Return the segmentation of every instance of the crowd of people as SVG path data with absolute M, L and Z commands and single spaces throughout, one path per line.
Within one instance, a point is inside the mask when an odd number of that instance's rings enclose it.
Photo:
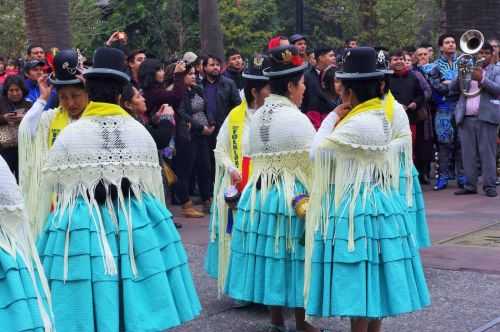
M 459 188 L 455 195 L 477 194 L 480 176 L 485 196 L 497 197 L 497 148 L 500 120 L 500 72 L 498 39 L 486 40 L 477 55 L 483 60 L 473 70 L 470 81 L 464 86 L 454 35 L 441 35 L 435 47 L 429 45 L 390 51 L 382 47 L 362 47 L 352 38 L 339 49 L 323 44 L 311 49 L 304 35 L 277 36 L 268 41 L 264 51 L 246 61 L 239 50 L 228 49 L 224 59 L 212 54 L 198 55 L 191 51 L 166 63 L 149 55 L 147 50 L 129 50 L 126 33 L 116 31 L 89 61 L 75 49 L 46 53 L 41 46 L 30 46 L 21 71 L 10 61 L 0 61 L 2 92 L 0 108 L 0 170 L 0 235 L 2 272 L 13 276 L 0 282 L 5 289 L 22 286 L 24 292 L 0 294 L 6 305 L 0 307 L 0 315 L 12 331 L 31 330 L 90 331 L 162 331 L 196 318 L 201 309 L 179 233 L 165 202 L 179 205 L 186 218 L 210 217 L 205 270 L 218 281 L 219 296 L 224 294 L 236 300 L 270 306 L 270 332 L 287 331 L 282 308 L 294 308 L 297 331 L 322 332 L 307 317 L 350 317 L 352 331 L 380 332 L 383 318 L 420 310 L 431 303 L 418 250 L 430 245 L 421 184 L 429 184 L 435 172 L 434 190 L 443 190 L 456 178 Z M 17 316 L 9 316 L 10 303 L 16 303 Z

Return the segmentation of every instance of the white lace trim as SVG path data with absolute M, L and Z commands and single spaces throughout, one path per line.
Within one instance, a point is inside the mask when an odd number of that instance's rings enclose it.
M 30 275 L 35 293 L 40 314 L 46 332 L 54 331 L 53 323 L 52 303 L 48 283 L 34 243 L 32 239 L 30 229 L 24 209 L 24 204 L 21 193 L 17 185 L 14 177 L 3 158 L 0 157 L 0 248 L 15 258 L 18 257 L 23 261 L 27 268 Z M 40 289 L 35 272 L 36 267 L 42 290 Z M 48 308 L 44 305 L 43 296 L 47 299 Z
M 121 183 L 124 178 L 130 182 L 130 191 L 138 200 L 142 200 L 142 193 L 151 193 L 163 202 L 163 184 L 155 142 L 143 126 L 131 117 L 115 116 L 113 117 L 94 117 L 81 119 L 67 127 L 59 136 L 49 153 L 47 165 L 42 169 L 45 192 L 53 192 L 57 194 L 56 215 L 60 219 L 67 212 L 71 215 L 78 198 L 83 198 L 92 213 L 92 221 L 98 231 L 100 244 L 103 255 L 103 262 L 106 274 L 113 275 L 117 273 L 117 266 L 105 233 L 103 221 L 94 194 L 97 185 L 103 184 L 108 194 L 106 205 L 113 217 L 119 212 L 114 210 L 114 205 L 111 201 L 110 186 L 115 186 L 118 190 L 119 209 L 124 213 L 127 222 L 130 261 L 133 274 L 137 277 L 138 273 L 134 254 L 131 211 L 122 192 Z M 68 260 L 70 225 L 68 225 L 66 236 L 64 264 L 64 280 L 68 274 Z M 46 217 L 49 211 L 50 201 L 46 201 L 44 211 Z M 118 224 L 116 216 L 113 220 L 118 233 Z

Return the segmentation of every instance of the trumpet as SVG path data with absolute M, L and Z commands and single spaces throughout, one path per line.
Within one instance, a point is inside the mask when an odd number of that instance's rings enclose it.
M 484 44 L 485 40 L 484 35 L 478 30 L 472 30 L 465 31 L 460 38 L 459 44 L 463 54 L 457 58 L 459 69 L 458 76 L 459 74 L 459 81 L 462 94 L 467 97 L 472 97 L 476 96 L 481 92 L 481 88 L 474 92 L 469 92 L 469 89 L 472 78 L 472 72 L 483 64 L 485 60 L 484 58 L 479 58 L 478 54 Z

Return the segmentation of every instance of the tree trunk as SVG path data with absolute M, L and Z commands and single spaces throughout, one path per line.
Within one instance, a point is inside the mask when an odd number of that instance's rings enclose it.
M 201 45 L 201 50 L 202 54 L 212 54 L 216 55 L 222 59 L 224 59 L 223 36 L 221 28 L 217 0 L 198 0 L 199 8 L 200 29 Z
M 374 45 L 376 42 L 375 38 L 376 38 L 377 15 L 375 8 L 377 1 L 375 0 L 361 0 L 360 3 L 361 29 L 362 32 L 363 30 L 366 37 L 366 41 L 368 45 Z
M 31 44 L 39 44 L 47 50 L 53 47 L 57 47 L 61 49 L 71 47 L 71 37 L 69 19 L 69 0 L 25 0 L 25 18 L 28 38 Z

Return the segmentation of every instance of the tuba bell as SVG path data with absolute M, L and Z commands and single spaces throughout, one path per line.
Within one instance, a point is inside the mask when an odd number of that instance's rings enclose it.
M 472 78 L 472 73 L 476 68 L 481 66 L 485 59 L 481 58 L 478 58 L 478 54 L 484 44 L 485 40 L 484 36 L 480 31 L 472 29 L 463 33 L 459 41 L 460 49 L 464 53 L 457 58 L 459 69 L 459 81 L 462 94 L 467 97 L 472 97 L 476 96 L 481 92 L 481 88 L 473 92 L 469 92 L 469 89 Z

